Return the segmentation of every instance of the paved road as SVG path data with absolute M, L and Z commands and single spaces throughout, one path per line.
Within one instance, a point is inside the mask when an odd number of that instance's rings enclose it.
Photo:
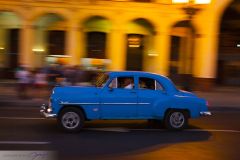
M 168 131 L 160 126 L 151 127 L 146 121 L 95 121 L 87 123 L 83 131 L 76 134 L 68 134 L 60 131 L 56 124 L 56 120 L 45 120 L 40 117 L 38 109 L 31 107 L 27 108 L 21 107 L 9 107 L 1 106 L 0 111 L 0 150 L 5 151 L 34 150 L 55 151 L 57 155 L 56 160 L 68 159 L 89 160 L 93 159 L 100 160 L 110 160 L 114 159 L 119 160 L 125 159 L 130 160 L 147 160 L 166 159 L 173 160 L 180 159 L 187 160 L 185 159 L 227 160 L 239 160 L 240 136 L 240 109 L 234 108 L 212 108 L 213 116 L 200 118 L 201 119 L 190 120 L 190 126 L 188 130 L 177 132 Z

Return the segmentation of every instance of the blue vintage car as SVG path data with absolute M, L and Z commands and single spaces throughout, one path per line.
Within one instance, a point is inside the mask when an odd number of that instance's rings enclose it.
M 55 87 L 49 100 L 48 106 L 44 105 L 42 106 L 40 111 L 46 118 L 57 118 L 59 124 L 65 131 L 75 132 L 80 130 L 84 125 L 84 121 L 104 119 L 104 120 L 117 119 L 123 119 L 134 120 L 138 119 L 151 120 L 163 120 L 163 121 L 167 129 L 179 130 L 184 128 L 187 126 L 189 118 L 196 118 L 205 115 L 211 115 L 207 108 L 208 102 L 192 93 L 184 91 L 178 90 L 169 78 L 156 74 L 144 72 L 139 72 L 126 71 L 122 72 L 112 72 L 102 73 L 98 75 L 95 82 L 95 86 L 83 87 L 85 86 L 63 86 Z

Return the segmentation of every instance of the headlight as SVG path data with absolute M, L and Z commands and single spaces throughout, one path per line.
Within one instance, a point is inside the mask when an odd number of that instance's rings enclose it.
M 52 108 L 50 106 L 47 110 L 48 113 L 52 112 Z

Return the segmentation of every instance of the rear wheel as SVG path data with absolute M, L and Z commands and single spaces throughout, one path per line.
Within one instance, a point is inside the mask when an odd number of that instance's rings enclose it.
M 83 127 L 84 123 L 84 116 L 81 110 L 80 109 L 71 107 L 72 108 L 66 108 L 59 114 L 58 121 L 59 126 L 63 129 L 68 132 L 76 132 L 78 131 Z
M 188 124 L 188 117 L 186 111 L 180 110 L 171 110 L 165 115 L 164 124 L 165 122 L 165 126 L 167 129 L 174 130 L 181 130 L 185 128 Z

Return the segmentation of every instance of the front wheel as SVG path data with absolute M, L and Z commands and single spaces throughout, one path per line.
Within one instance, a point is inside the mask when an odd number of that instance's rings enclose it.
M 188 117 L 185 111 L 179 110 L 170 110 L 166 115 L 164 120 L 165 126 L 167 129 L 174 130 L 181 130 L 185 128 L 188 124 Z
M 62 111 L 61 112 L 58 118 L 58 123 L 61 128 L 68 132 L 76 132 L 80 130 L 83 127 L 84 123 L 84 117 L 82 111 L 76 108 L 72 108 L 66 108 Z

